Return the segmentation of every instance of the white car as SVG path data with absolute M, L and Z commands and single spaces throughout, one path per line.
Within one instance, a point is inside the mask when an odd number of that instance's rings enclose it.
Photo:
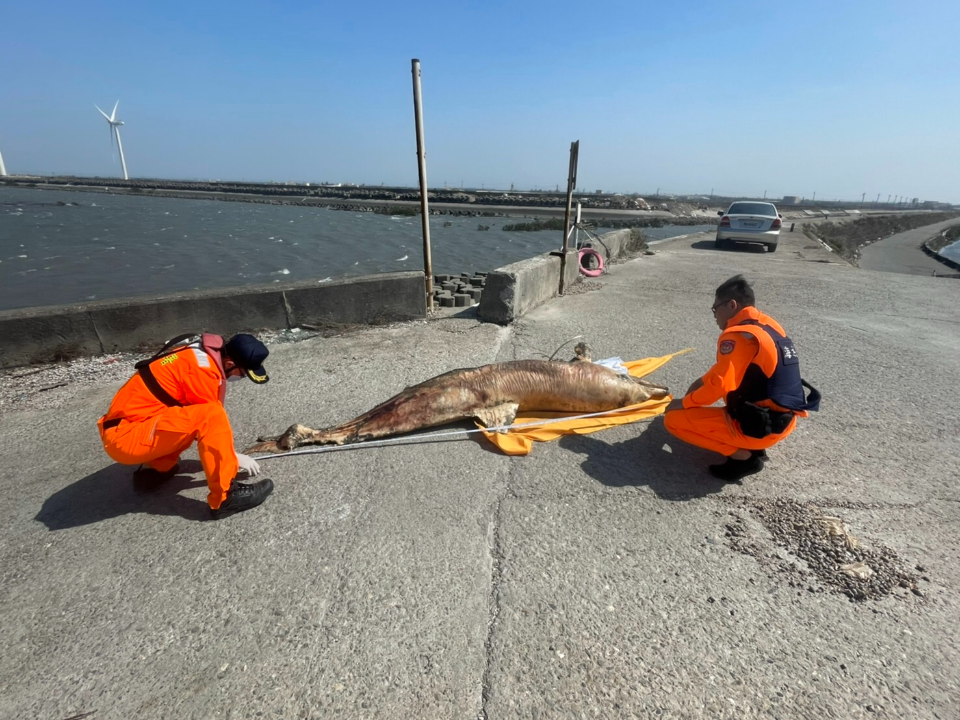
M 764 244 L 769 252 L 775 252 L 778 244 L 782 217 L 772 203 L 753 201 L 738 201 L 731 204 L 727 210 L 717 212 L 721 217 L 716 236 L 715 245 L 718 248 L 728 247 L 732 241 Z

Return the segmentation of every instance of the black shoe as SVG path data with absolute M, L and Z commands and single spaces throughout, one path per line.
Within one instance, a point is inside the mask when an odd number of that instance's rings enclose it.
M 226 497 L 219 508 L 210 510 L 212 518 L 219 519 L 237 512 L 241 512 L 255 507 L 262 503 L 272 492 L 275 484 L 269 479 L 264 479 L 252 484 L 241 483 L 236 480 L 233 481 Z
M 757 456 L 752 455 L 748 460 L 736 460 L 731 457 L 726 460 L 723 464 L 710 465 L 709 470 L 712 476 L 723 481 L 730 482 L 735 482 L 740 480 L 745 477 L 758 473 L 763 469 L 763 461 Z
M 755 450 L 751 452 L 753 457 L 758 458 L 763 462 L 768 462 L 769 458 L 765 450 Z
M 134 490 L 139 493 L 146 493 L 155 490 L 161 485 L 175 476 L 179 471 L 179 463 L 168 471 L 162 472 L 145 465 L 141 465 L 133 474 Z

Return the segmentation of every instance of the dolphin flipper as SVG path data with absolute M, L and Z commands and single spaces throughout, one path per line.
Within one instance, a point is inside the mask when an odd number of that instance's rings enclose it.
M 492 407 L 477 410 L 473 415 L 486 427 L 497 427 L 512 424 L 516 417 L 519 407 L 518 403 L 510 402 Z M 506 429 L 499 432 L 505 433 Z

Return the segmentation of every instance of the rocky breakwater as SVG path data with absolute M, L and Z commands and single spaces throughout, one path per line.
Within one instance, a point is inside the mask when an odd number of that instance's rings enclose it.
M 139 193 L 191 199 L 203 198 L 216 200 L 298 205 L 323 205 L 348 211 L 387 212 L 391 208 L 375 204 L 383 202 L 414 205 L 421 201 L 418 188 L 387 186 L 370 186 L 299 183 L 261 183 L 211 180 L 207 181 L 168 180 L 143 178 L 133 179 L 69 176 L 17 177 L 0 178 L 0 185 L 27 187 L 68 189 L 82 191 Z M 428 194 L 429 203 L 461 205 L 498 206 L 561 209 L 566 205 L 566 193 L 532 191 L 526 192 L 449 189 L 431 189 Z M 642 196 L 614 193 L 575 194 L 574 201 L 585 209 L 602 210 L 667 211 L 679 216 L 696 215 L 700 207 L 691 203 L 663 202 L 648 203 Z M 486 215 L 485 211 L 477 210 L 474 215 Z M 454 214 L 465 212 L 461 209 L 447 212 Z
M 473 274 L 463 273 L 459 275 L 441 274 L 434 276 L 434 287 L 433 294 L 434 304 L 440 307 L 467 307 L 479 303 L 486 282 L 487 272 L 479 272 Z

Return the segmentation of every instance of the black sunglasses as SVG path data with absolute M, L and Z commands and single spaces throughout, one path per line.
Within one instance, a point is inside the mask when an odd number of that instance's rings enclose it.
M 722 301 L 717 303 L 712 306 L 711 305 L 711 310 L 714 315 L 715 315 L 717 309 L 721 306 L 726 304 L 730 302 L 730 300 L 725 300 L 727 301 Z

